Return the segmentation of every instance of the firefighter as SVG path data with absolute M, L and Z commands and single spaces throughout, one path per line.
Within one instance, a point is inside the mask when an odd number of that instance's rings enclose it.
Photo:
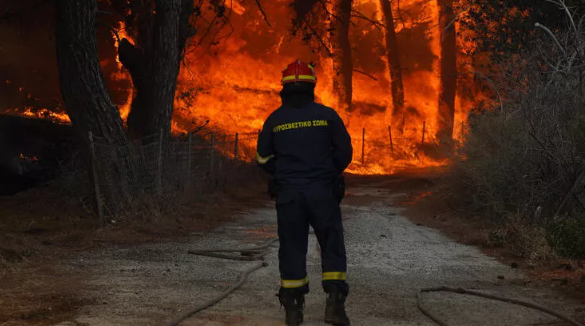
M 272 113 L 265 122 L 258 139 L 256 159 L 262 169 L 274 177 L 269 189 L 276 203 L 280 247 L 278 255 L 281 280 L 279 299 L 285 309 L 286 324 L 290 326 L 299 325 L 303 322 L 304 295 L 309 292 L 309 281 L 306 269 L 309 227 L 313 228 L 321 249 L 322 265 L 322 286 L 327 295 L 325 314 L 325 322 L 334 325 L 351 325 L 344 308 L 349 289 L 346 279 L 346 259 L 340 205 L 345 191 L 342 174 L 352 160 L 351 139 L 339 115 L 333 109 L 314 102 L 314 91 L 317 79 L 312 65 L 296 60 L 283 71 L 281 98 L 282 106 Z

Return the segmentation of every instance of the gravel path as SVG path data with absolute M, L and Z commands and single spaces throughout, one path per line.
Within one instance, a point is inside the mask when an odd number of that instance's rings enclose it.
M 574 313 L 578 305 L 561 298 L 553 292 L 542 292 L 521 286 L 523 275 L 481 253 L 478 249 L 453 242 L 433 229 L 415 225 L 400 215 L 402 209 L 388 205 L 391 194 L 381 189 L 364 187 L 349 189 L 353 196 L 373 199 L 368 205 L 343 206 L 349 263 L 348 274 L 351 289 L 347 310 L 354 326 L 397 325 L 435 325 L 417 311 L 415 295 L 419 288 L 439 285 L 460 286 L 533 301 L 569 314 Z M 188 255 L 186 250 L 225 247 L 242 247 L 260 244 L 275 235 L 275 211 L 271 205 L 248 213 L 233 224 L 227 225 L 209 234 L 195 234 L 189 241 L 152 244 L 129 248 L 106 248 L 83 253 L 69 264 L 73 272 L 89 272 L 92 276 L 88 292 L 81 295 L 95 303 L 83 308 L 76 320 L 59 325 L 163 325 L 190 308 L 216 296 L 238 280 L 240 273 L 255 263 L 227 261 L 220 259 Z M 284 325 L 282 311 L 275 296 L 279 286 L 276 250 L 276 246 L 267 257 L 268 266 L 254 273 L 242 288 L 217 305 L 185 321 L 182 325 L 189 326 L 251 325 Z M 426 306 L 453 325 L 533 325 L 553 321 L 550 317 L 523 308 L 475 298 L 445 294 L 426 294 L 424 301 Z M 307 296 L 305 325 L 323 325 L 324 296 L 320 287 L 320 259 L 315 238 L 312 234 L 308 258 L 309 276 L 312 281 L 312 292 Z

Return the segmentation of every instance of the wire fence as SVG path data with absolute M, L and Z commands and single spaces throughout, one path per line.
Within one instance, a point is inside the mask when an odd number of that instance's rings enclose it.
M 355 132 L 352 136 L 352 143 L 354 151 L 354 156 L 352 164 L 354 167 L 361 166 L 366 167 L 372 164 L 388 165 L 389 163 L 408 162 L 415 162 L 424 157 L 430 158 L 443 159 L 448 153 L 444 151 L 450 147 L 441 147 L 438 135 L 436 134 L 437 126 L 423 122 L 418 125 L 413 124 L 404 127 L 402 131 L 398 132 L 390 126 L 385 130 L 363 128 L 357 136 Z M 447 141 L 451 145 L 456 145 L 466 132 L 466 125 L 462 123 L 453 129 L 453 139 Z M 419 165 L 424 163 L 418 162 Z
M 112 145 L 90 134 L 90 143 L 92 166 L 92 181 L 98 215 L 103 219 L 105 215 L 116 215 L 134 204 L 141 203 L 140 199 L 152 200 L 153 198 L 168 202 L 181 196 L 193 197 L 208 192 L 225 189 L 227 185 L 246 182 L 253 178 L 262 178 L 260 172 L 252 163 L 255 158 L 255 149 L 258 133 L 229 135 L 215 132 L 199 132 L 164 140 L 162 133 L 131 142 L 129 146 L 120 146 Z
M 113 215 L 128 208 L 128 205 L 137 202 L 136 198 L 146 198 L 149 205 L 153 197 L 168 203 L 180 196 L 200 196 L 205 193 L 226 189 L 227 185 L 249 182 L 251 178 L 262 179 L 262 174 L 254 163 L 256 155 L 256 145 L 259 132 L 229 134 L 207 131 L 200 131 L 165 140 L 161 133 L 133 141 L 127 146 L 118 146 L 112 145 L 90 134 L 90 142 L 92 166 L 92 179 L 98 215 L 102 218 L 106 215 Z M 427 155 L 435 149 L 431 146 L 436 141 L 429 134 L 427 124 L 423 123 L 420 127 L 405 129 L 399 136 L 393 135 L 392 128 L 388 126 L 387 135 L 372 131 L 372 135 L 363 127 L 361 137 L 353 137 L 354 157 L 353 166 L 366 167 L 370 164 L 378 164 L 408 159 L 417 156 L 422 150 Z

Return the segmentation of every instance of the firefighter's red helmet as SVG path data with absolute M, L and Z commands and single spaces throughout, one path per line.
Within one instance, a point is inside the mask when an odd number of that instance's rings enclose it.
M 295 60 L 293 63 L 289 64 L 283 72 L 282 84 L 297 82 L 308 82 L 314 84 L 316 84 L 317 79 L 315 74 L 314 67 L 310 64 L 304 62 L 300 60 Z

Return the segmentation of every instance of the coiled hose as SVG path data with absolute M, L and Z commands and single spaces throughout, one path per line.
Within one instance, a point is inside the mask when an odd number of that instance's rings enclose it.
M 259 262 L 243 272 L 240 277 L 239 281 L 215 298 L 209 301 L 191 309 L 171 322 L 166 325 L 171 326 L 176 326 L 191 316 L 216 304 L 241 287 L 245 282 L 250 274 L 259 269 L 268 265 L 263 258 L 270 252 L 270 247 L 279 239 L 271 239 L 271 240 L 259 246 L 245 249 L 232 249 L 198 250 L 192 250 L 188 251 L 189 254 L 241 261 L 259 261 Z M 238 253 L 242 256 L 234 256 L 221 253 Z

